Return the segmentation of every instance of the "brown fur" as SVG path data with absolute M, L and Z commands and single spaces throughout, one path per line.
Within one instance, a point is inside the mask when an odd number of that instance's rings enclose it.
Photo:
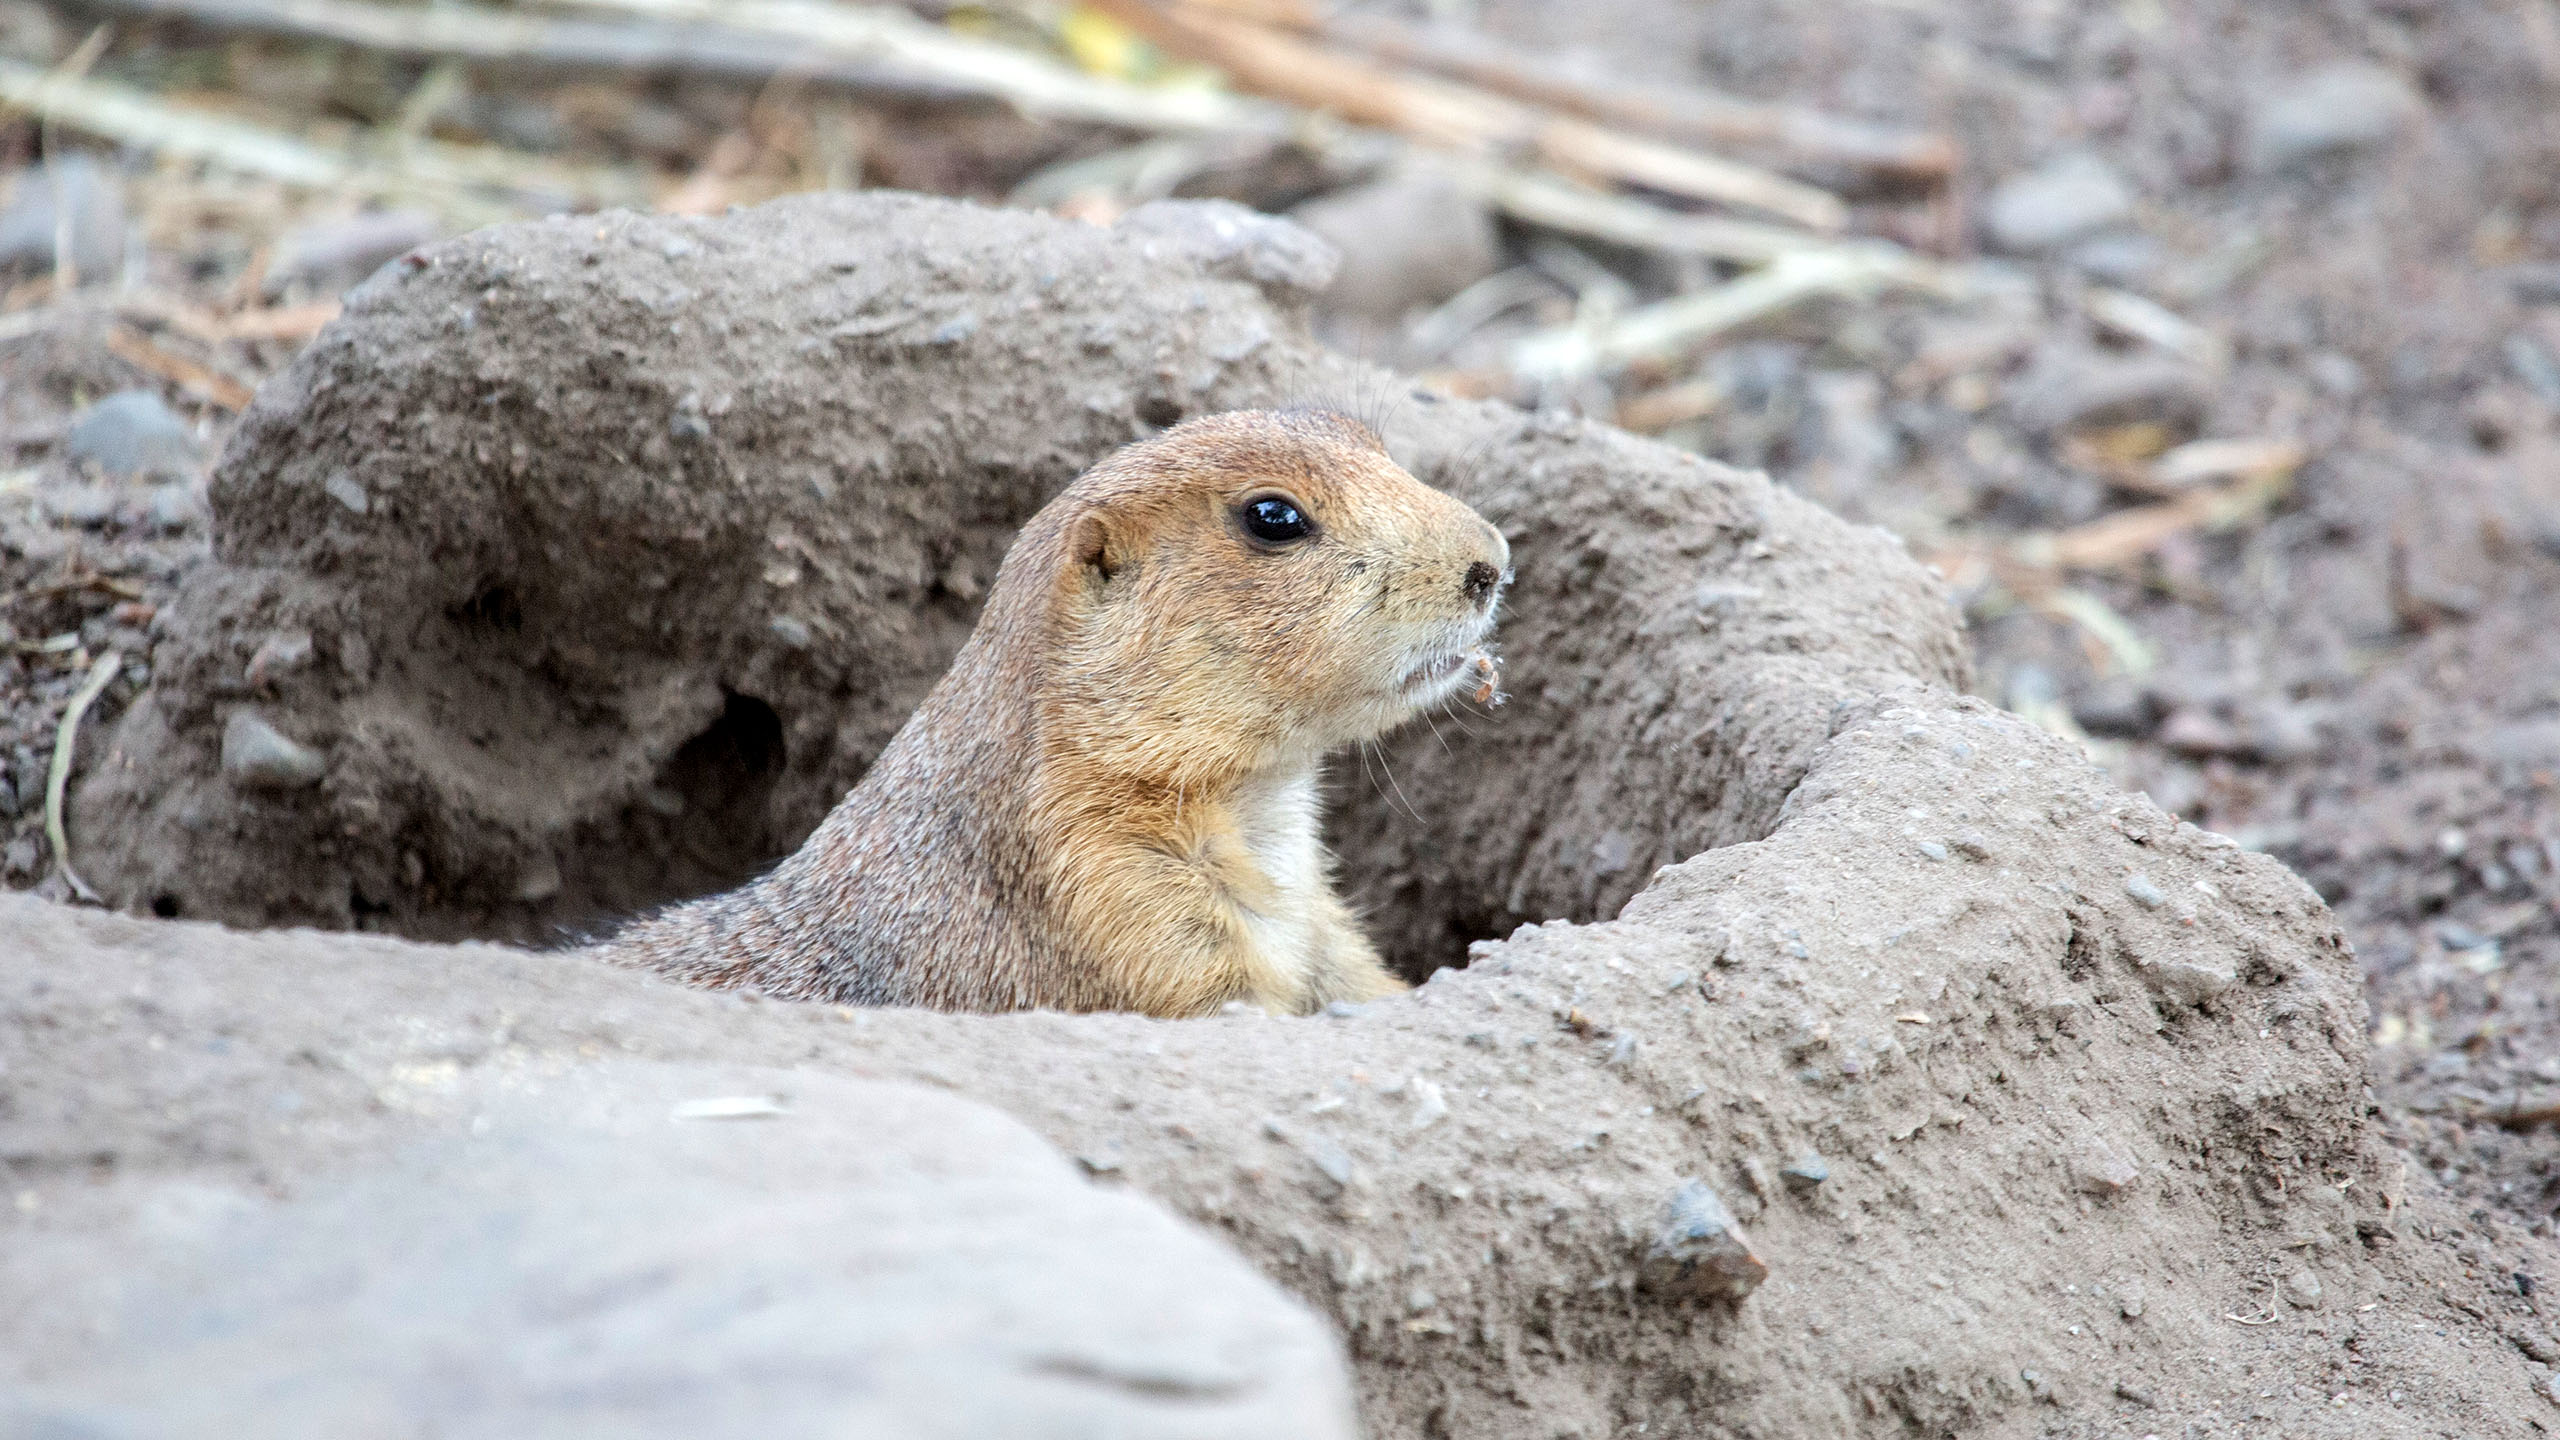
M 1199 1015 L 1238 1000 L 1293 1014 L 1401 990 L 1336 894 L 1317 837 L 1316 776 L 1326 752 L 1377 736 L 1432 702 L 1480 683 L 1507 545 L 1465 505 L 1412 479 L 1357 422 L 1324 412 L 1242 412 L 1197 419 L 1104 460 L 1033 517 L 1006 558 L 978 626 L 948 672 L 863 778 L 796 853 L 759 882 L 640 921 L 604 945 L 607 956 L 711 987 L 751 986 L 786 997 L 969 1010 L 1043 1008 Z M 1275 548 L 1250 539 L 1237 518 L 1240 505 L 1268 493 L 1292 499 L 1316 525 L 1314 538 Z

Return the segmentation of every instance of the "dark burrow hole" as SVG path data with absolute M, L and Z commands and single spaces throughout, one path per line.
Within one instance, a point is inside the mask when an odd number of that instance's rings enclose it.
M 593 914 L 557 918 L 609 929 L 619 921 L 676 900 L 731 889 L 754 877 L 794 848 L 804 835 L 776 824 L 771 800 L 789 762 L 784 720 L 769 703 L 755 696 L 731 692 L 714 720 L 675 751 L 614 833 L 586 835 L 566 869 L 572 890 L 581 900 L 569 908 Z
M 520 633 L 524 624 L 521 603 L 513 590 L 505 584 L 492 584 L 482 589 L 469 600 L 451 610 L 452 619 L 465 626 L 507 634 Z
M 155 896 L 150 903 L 151 913 L 158 918 L 169 919 L 180 918 L 183 908 L 180 898 L 172 893 L 164 892 Z

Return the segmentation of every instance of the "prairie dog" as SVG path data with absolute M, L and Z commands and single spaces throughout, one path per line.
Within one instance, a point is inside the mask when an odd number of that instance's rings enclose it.
M 947 672 L 857 785 L 797 851 L 759 881 L 640 920 L 599 947 L 608 958 L 714 988 L 750 986 L 781 997 L 961 1010 L 1133 1010 L 1164 1017 L 1201 1016 L 1236 1000 L 1295 1015 L 1402 990 L 1337 894 L 1320 837 L 1319 769 L 1329 751 L 1373 738 L 1460 691 L 1491 692 L 1490 639 L 1510 557 L 1504 537 L 1464 504 L 1413 479 L 1364 425 L 1327 411 L 1249 411 L 1202 417 L 1119 451 L 1077 479 L 1029 521 L 1003 562 L 978 625 Z

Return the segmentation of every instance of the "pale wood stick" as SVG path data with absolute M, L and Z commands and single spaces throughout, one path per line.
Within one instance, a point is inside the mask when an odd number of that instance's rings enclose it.
M 1371 61 L 1329 50 L 1288 33 L 1196 10 L 1178 10 L 1151 0 L 1094 0 L 1094 6 L 1169 52 L 1218 67 L 1247 89 L 1404 135 L 1427 145 L 1481 155 L 1531 154 L 1568 171 L 1780 216 L 1817 230 L 1838 230 L 1846 221 L 1846 207 L 1836 196 L 1767 171 L 1607 128 L 1455 82 L 1401 74 Z
M 341 189 L 395 197 L 421 192 L 456 203 L 473 190 L 495 190 L 571 205 L 603 206 L 644 201 L 646 191 L 636 178 L 611 170 L 569 167 L 506 152 L 411 139 L 375 152 L 333 149 L 206 110 L 169 104 L 149 93 L 108 82 L 62 76 L 19 62 L 0 59 L 0 104 L 47 115 L 56 123 L 135 147 L 317 189 Z
M 330 40 L 388 53 L 571 68 L 681 72 L 761 80 L 788 73 L 816 84 L 907 98 L 985 98 L 1007 102 L 1029 115 L 1155 131 L 1274 129 L 1286 116 L 1248 98 L 1197 90 L 1146 88 L 1097 77 L 1025 50 L 956 34 L 889 6 L 818 4 L 808 0 L 554 0 L 560 5 L 625 17 L 611 20 L 539 15 L 484 6 L 395 7 L 363 0 L 79 0 L 85 9 L 108 13 L 180 19 L 207 26 Z
M 1711 145 L 1759 145 L 1791 157 L 1931 181 L 1949 176 L 1959 160 L 1957 146 L 1942 135 L 1848 118 L 1806 107 L 1751 101 L 1702 87 L 1575 74 L 1534 53 L 1468 26 L 1416 24 L 1381 15 L 1339 14 L 1310 0 L 1179 0 L 1183 5 L 1301 31 L 1387 62 L 1429 71 L 1511 97 L 1662 138 Z

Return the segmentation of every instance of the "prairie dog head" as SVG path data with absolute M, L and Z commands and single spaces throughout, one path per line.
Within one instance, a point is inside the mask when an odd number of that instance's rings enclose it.
M 1208 779 L 1312 761 L 1327 749 L 1372 738 L 1492 673 L 1487 646 L 1509 566 L 1508 543 L 1466 505 L 1413 479 L 1364 425 L 1330 412 L 1236 412 L 1196 419 L 1118 454 L 1086 474 L 1049 506 L 1058 558 L 1050 601 L 1052 652 L 1042 708 L 1052 731 L 1095 759 L 1172 779 Z

